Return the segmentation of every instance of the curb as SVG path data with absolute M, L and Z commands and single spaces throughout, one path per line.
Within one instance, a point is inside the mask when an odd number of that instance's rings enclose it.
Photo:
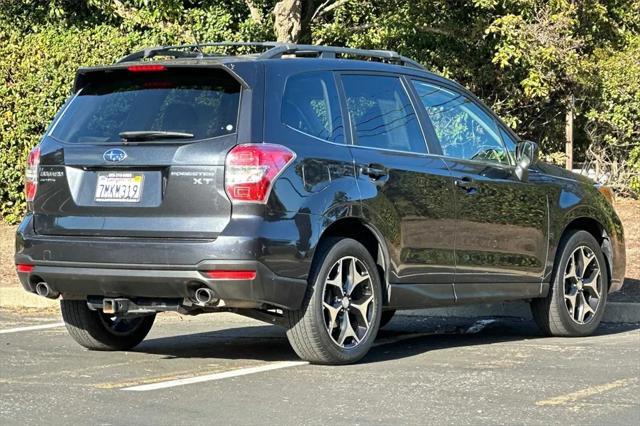
M 465 318 L 488 317 L 515 317 L 529 320 L 533 320 L 528 303 L 524 302 L 502 302 L 504 303 L 469 305 L 441 308 L 400 311 L 397 315 L 408 316 L 433 317 L 452 317 Z M 606 309 L 602 321 L 608 323 L 640 323 L 640 303 L 611 302 L 606 305 Z

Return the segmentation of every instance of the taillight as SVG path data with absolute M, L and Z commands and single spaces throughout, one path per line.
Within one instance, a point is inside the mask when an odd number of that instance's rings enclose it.
M 34 200 L 37 191 L 38 179 L 38 171 L 40 160 L 40 149 L 37 145 L 28 155 L 26 172 L 25 173 L 25 195 L 26 201 L 31 202 Z
M 245 144 L 234 147 L 227 155 L 225 169 L 225 189 L 232 202 L 243 202 L 266 203 L 273 184 L 282 171 L 295 159 L 295 153 L 280 145 L 262 143 L 260 144 Z

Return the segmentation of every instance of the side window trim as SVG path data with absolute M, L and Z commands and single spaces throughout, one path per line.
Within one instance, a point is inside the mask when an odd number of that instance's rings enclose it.
M 417 108 L 416 99 L 413 93 L 413 89 L 409 83 L 408 79 L 409 77 L 403 74 L 394 74 L 396 73 L 357 70 L 351 71 L 338 71 L 334 73 L 336 81 L 336 85 L 340 99 L 341 107 L 343 111 L 343 119 L 350 130 L 344 132 L 347 139 L 347 144 L 355 148 L 374 150 L 421 156 L 427 156 L 432 155 L 430 146 L 427 140 L 422 114 L 423 108 Z M 347 97 L 342 78 L 349 75 L 372 76 L 382 76 L 398 78 L 409 100 L 414 113 L 416 116 L 422 137 L 426 152 L 422 153 L 402 150 L 398 150 L 360 145 L 356 143 L 357 139 L 356 128 L 353 122 L 347 106 Z
M 423 125 L 424 124 L 421 116 L 419 112 L 421 108 L 418 103 L 417 105 L 414 98 L 412 95 L 411 86 L 407 80 L 405 75 L 399 75 L 400 82 L 406 94 L 409 99 L 411 107 L 413 111 L 416 116 L 424 144 L 425 144 L 426 153 L 427 155 L 431 153 L 430 146 L 427 140 L 427 133 Z
M 430 155 L 442 156 L 443 153 L 434 128 L 432 123 L 424 107 L 412 82 L 415 78 L 415 76 L 409 75 L 403 75 L 402 78 L 405 89 L 408 93 L 419 121 L 425 142 L 427 146 L 427 153 Z
M 462 97 L 466 99 L 485 113 L 492 121 L 498 130 L 497 140 L 509 159 L 509 164 L 504 164 L 483 160 L 466 159 L 445 155 L 438 138 L 436 137 L 435 141 L 440 148 L 440 152 L 439 156 L 446 159 L 452 159 L 458 161 L 477 163 L 489 165 L 502 168 L 514 168 L 515 165 L 508 151 L 500 133 L 501 123 L 495 117 L 493 112 L 470 96 L 456 88 L 438 81 L 425 78 L 411 76 L 411 83 L 416 82 L 426 84 Z M 433 130 L 433 124 L 424 107 L 422 109 L 427 120 L 429 120 L 430 126 Z M 416 96 L 419 100 L 419 97 L 416 92 Z M 481 122 L 484 120 L 477 120 Z M 411 87 L 415 90 L 415 87 Z
M 351 117 L 348 111 L 347 103 L 346 98 L 346 92 L 345 92 L 341 77 L 342 73 L 336 72 L 332 72 L 332 73 L 338 94 L 341 112 L 345 128 L 345 132 L 346 144 L 350 146 L 356 146 L 355 143 L 354 127 L 352 124 Z

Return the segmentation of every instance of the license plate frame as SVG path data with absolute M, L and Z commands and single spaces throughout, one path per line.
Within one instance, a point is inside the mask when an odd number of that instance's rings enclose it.
M 96 187 L 93 200 L 97 203 L 125 203 L 130 204 L 141 203 L 144 185 L 144 174 L 133 172 L 97 172 Z

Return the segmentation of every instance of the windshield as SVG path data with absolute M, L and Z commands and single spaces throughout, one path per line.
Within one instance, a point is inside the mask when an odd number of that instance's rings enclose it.
M 170 135 L 179 133 L 193 135 L 193 138 L 176 138 L 183 142 L 222 136 L 236 132 L 240 90 L 240 84 L 224 71 L 209 68 L 205 69 L 168 69 L 161 72 L 131 72 L 127 70 L 101 71 L 90 74 L 88 81 L 72 100 L 50 132 L 50 136 L 63 142 L 78 143 L 110 143 L 124 141 L 122 134 L 164 132 Z

